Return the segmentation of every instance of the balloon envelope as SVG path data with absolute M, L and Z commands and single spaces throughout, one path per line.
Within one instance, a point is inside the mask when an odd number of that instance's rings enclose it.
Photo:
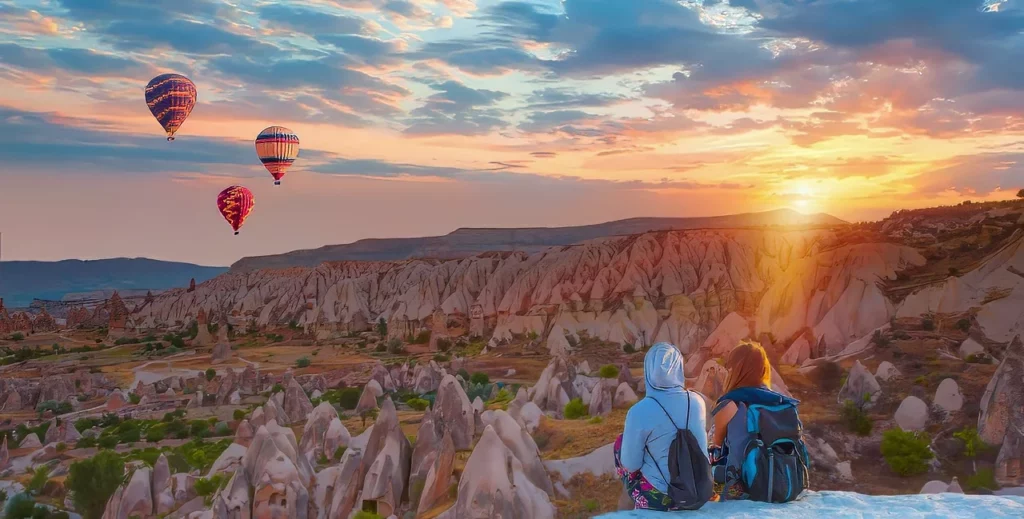
M 195 85 L 187 78 L 179 74 L 170 73 L 155 77 L 147 85 L 145 91 L 146 102 L 151 112 L 167 133 L 167 140 L 174 141 L 174 135 L 192 111 L 197 99 L 197 91 Z
M 217 198 L 217 206 L 222 215 L 231 226 L 237 235 L 245 220 L 252 210 L 254 206 L 254 198 L 250 190 L 241 186 L 230 186 L 222 191 Z
M 299 140 L 296 134 L 289 129 L 281 126 L 271 126 L 260 132 L 255 141 L 256 151 L 262 163 L 275 179 L 275 184 L 280 184 L 280 179 L 286 174 L 287 170 L 297 158 L 299 150 Z

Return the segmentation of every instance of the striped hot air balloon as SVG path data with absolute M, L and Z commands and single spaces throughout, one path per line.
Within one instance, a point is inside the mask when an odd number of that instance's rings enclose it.
M 281 126 L 271 126 L 260 132 L 255 141 L 255 145 L 258 156 L 262 163 L 275 179 L 275 185 L 279 185 L 282 178 L 298 156 L 299 148 L 299 140 L 296 134 L 289 129 Z
M 250 190 L 242 186 L 230 186 L 222 191 L 217 198 L 217 206 L 222 215 L 231 226 L 235 235 L 239 235 L 239 230 L 254 207 L 254 198 Z
M 197 99 L 197 90 L 191 80 L 179 74 L 170 73 L 155 77 L 147 85 L 145 91 L 146 102 L 151 112 L 167 133 L 167 141 L 174 141 L 174 135 L 189 115 L 194 107 Z

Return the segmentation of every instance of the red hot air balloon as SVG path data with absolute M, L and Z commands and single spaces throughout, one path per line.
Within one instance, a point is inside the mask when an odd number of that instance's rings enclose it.
M 222 215 L 231 226 L 237 236 L 245 220 L 252 210 L 254 206 L 254 198 L 250 190 L 241 186 L 230 186 L 222 191 L 217 198 L 217 206 Z
M 255 145 L 258 156 L 263 164 L 275 180 L 275 185 L 280 185 L 280 181 L 297 157 L 299 150 L 299 140 L 296 134 L 289 129 L 281 126 L 271 126 L 260 132 L 255 141 Z
M 174 135 L 192 111 L 197 99 L 197 91 L 195 85 L 187 77 L 177 74 L 170 73 L 155 77 L 147 85 L 145 91 L 146 102 L 151 112 L 167 133 L 167 141 L 174 141 Z

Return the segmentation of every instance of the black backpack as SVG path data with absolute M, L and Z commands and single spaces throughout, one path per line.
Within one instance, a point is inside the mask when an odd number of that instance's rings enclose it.
M 661 474 L 668 484 L 667 495 L 672 499 L 677 509 L 696 510 L 702 507 L 714 494 L 711 468 L 708 461 L 706 447 L 701 446 L 691 431 L 684 428 L 679 428 L 670 415 L 656 399 L 650 398 L 655 401 L 676 428 L 676 434 L 670 446 L 668 460 L 670 479 Z M 691 394 L 687 390 L 687 413 L 686 424 L 689 424 Z M 646 452 L 652 459 L 660 472 L 656 459 L 645 445 Z
M 725 489 L 722 493 L 722 500 L 726 499 L 729 489 L 737 484 L 750 500 L 772 503 L 785 503 L 797 499 L 809 485 L 809 457 L 802 435 L 802 424 L 798 415 L 796 401 L 780 396 L 776 403 L 746 403 L 734 400 L 738 408 L 736 414 L 729 423 L 724 447 L 728 452 L 725 470 Z M 720 404 L 713 412 L 714 416 L 727 402 L 720 400 Z

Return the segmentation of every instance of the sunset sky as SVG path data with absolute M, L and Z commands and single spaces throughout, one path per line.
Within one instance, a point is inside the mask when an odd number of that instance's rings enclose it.
M 878 219 L 897 209 L 1011 197 L 1024 183 L 1024 0 L 294 0 L 0 0 L 0 222 L 4 260 L 139 256 L 223 266 L 243 257 L 378 237 L 437 235 L 462 227 L 558 226 L 593 223 L 637 216 L 699 216 L 789 208 L 855 220 Z M 198 88 L 198 105 L 170 143 L 144 103 L 143 89 L 151 78 L 166 71 L 185 74 Z M 301 138 L 301 156 L 278 187 L 256 157 L 253 138 L 269 125 L 286 125 Z M 234 183 L 253 190 L 256 208 L 237 237 L 216 210 L 216 193 Z

